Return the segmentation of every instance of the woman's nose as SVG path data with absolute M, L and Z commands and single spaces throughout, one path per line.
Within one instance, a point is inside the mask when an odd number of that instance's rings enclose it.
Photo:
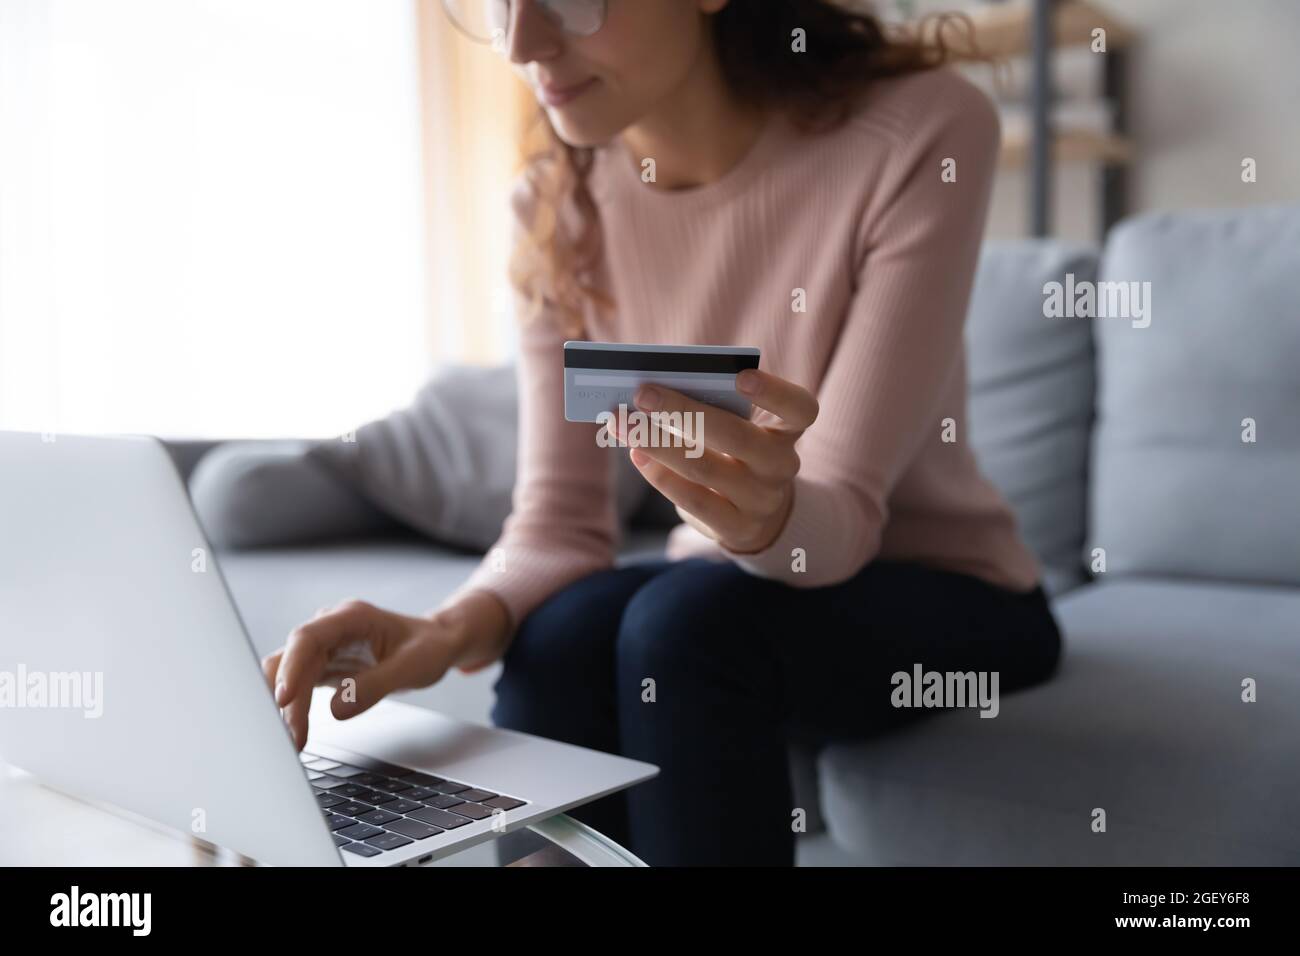
M 552 58 L 560 52 L 563 42 L 559 29 L 534 0 L 514 0 L 510 4 L 506 42 L 506 52 L 510 62 L 519 65 Z

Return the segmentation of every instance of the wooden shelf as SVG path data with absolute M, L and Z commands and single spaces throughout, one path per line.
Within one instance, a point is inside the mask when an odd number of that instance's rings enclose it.
M 1129 140 L 1120 135 L 1080 130 L 1076 131 L 1058 130 L 1053 138 L 1052 158 L 1055 163 L 1092 162 L 1114 165 L 1125 165 L 1133 158 L 1133 147 Z M 999 160 L 1003 168 L 1018 168 L 1027 165 L 1030 149 L 1030 138 L 1028 132 L 1015 131 L 1004 135 Z
M 1052 169 L 1060 164 L 1089 163 L 1098 167 L 1099 220 L 1103 234 L 1126 213 L 1129 168 L 1135 157 L 1134 143 L 1128 138 L 1127 49 L 1136 42 L 1135 32 L 1090 0 L 1005 0 L 962 7 L 967 23 L 941 18 L 943 45 L 955 60 L 1004 62 L 1014 59 L 1029 60 L 1028 103 L 1017 104 L 1028 113 L 1025 124 L 1005 125 L 998 165 L 1005 169 L 1026 168 L 1029 197 L 1029 234 L 1036 236 L 1051 235 Z M 1060 122 L 1066 117 L 1053 117 L 1052 56 L 1057 51 L 1070 48 L 1087 50 L 1094 41 L 1093 32 L 1105 30 L 1106 55 L 1097 57 L 1102 100 L 1110 109 L 1106 128 Z M 936 20 L 923 18 L 912 23 L 922 28 L 922 41 L 936 41 Z
M 1007 58 L 1028 54 L 1030 50 L 1032 6 L 1023 0 L 1007 0 L 1007 2 L 981 5 L 965 11 L 974 25 L 974 35 L 980 57 Z M 1054 44 L 1057 49 L 1091 44 L 1093 30 L 1099 27 L 1105 29 L 1107 49 L 1117 49 L 1132 42 L 1134 36 L 1127 27 L 1087 0 L 1059 0 L 1054 15 Z M 971 59 L 975 55 L 963 30 L 955 26 L 945 31 L 945 38 L 956 59 Z

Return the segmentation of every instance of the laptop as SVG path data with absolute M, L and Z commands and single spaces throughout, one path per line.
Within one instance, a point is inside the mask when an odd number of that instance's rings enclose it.
M 347 722 L 329 714 L 330 688 L 316 689 L 306 750 L 298 754 L 264 678 L 259 661 L 169 455 L 157 439 L 0 432 L 0 756 L 56 790 L 117 807 L 269 865 L 419 866 L 648 779 L 659 771 L 652 765 L 524 734 L 471 724 L 389 699 Z

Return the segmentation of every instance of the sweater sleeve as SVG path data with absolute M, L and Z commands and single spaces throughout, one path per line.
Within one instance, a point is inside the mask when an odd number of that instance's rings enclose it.
M 500 599 L 509 611 L 512 632 L 529 612 L 562 587 L 596 570 L 612 566 L 619 534 L 612 487 L 612 458 L 595 441 L 599 425 L 565 421 L 563 386 L 563 331 L 546 309 L 526 321 L 520 333 L 519 378 L 519 463 L 511 510 L 499 538 L 473 573 L 452 598 L 474 589 L 490 591 Z M 513 204 L 518 223 L 527 221 L 530 205 L 524 185 L 515 190 Z
M 795 446 L 802 461 L 789 520 L 774 542 L 759 553 L 726 555 L 749 573 L 803 587 L 821 587 L 850 579 L 879 553 L 890 493 L 926 438 L 939 431 L 943 398 L 962 360 L 963 326 L 986 215 L 999 138 L 997 113 L 982 93 L 963 83 L 961 93 L 918 114 L 895 146 L 865 202 L 854 258 L 855 293 L 818 393 L 820 417 Z M 945 182 L 941 177 L 946 159 L 955 160 L 956 182 Z M 806 567 L 794 571 L 793 549 L 803 550 Z

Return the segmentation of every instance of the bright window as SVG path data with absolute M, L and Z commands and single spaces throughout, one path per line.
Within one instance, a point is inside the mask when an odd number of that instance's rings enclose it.
M 434 334 L 428 322 L 416 5 L 399 0 L 0 0 L 0 428 L 71 432 L 131 431 L 169 435 L 250 436 L 335 434 L 406 403 L 430 369 Z

